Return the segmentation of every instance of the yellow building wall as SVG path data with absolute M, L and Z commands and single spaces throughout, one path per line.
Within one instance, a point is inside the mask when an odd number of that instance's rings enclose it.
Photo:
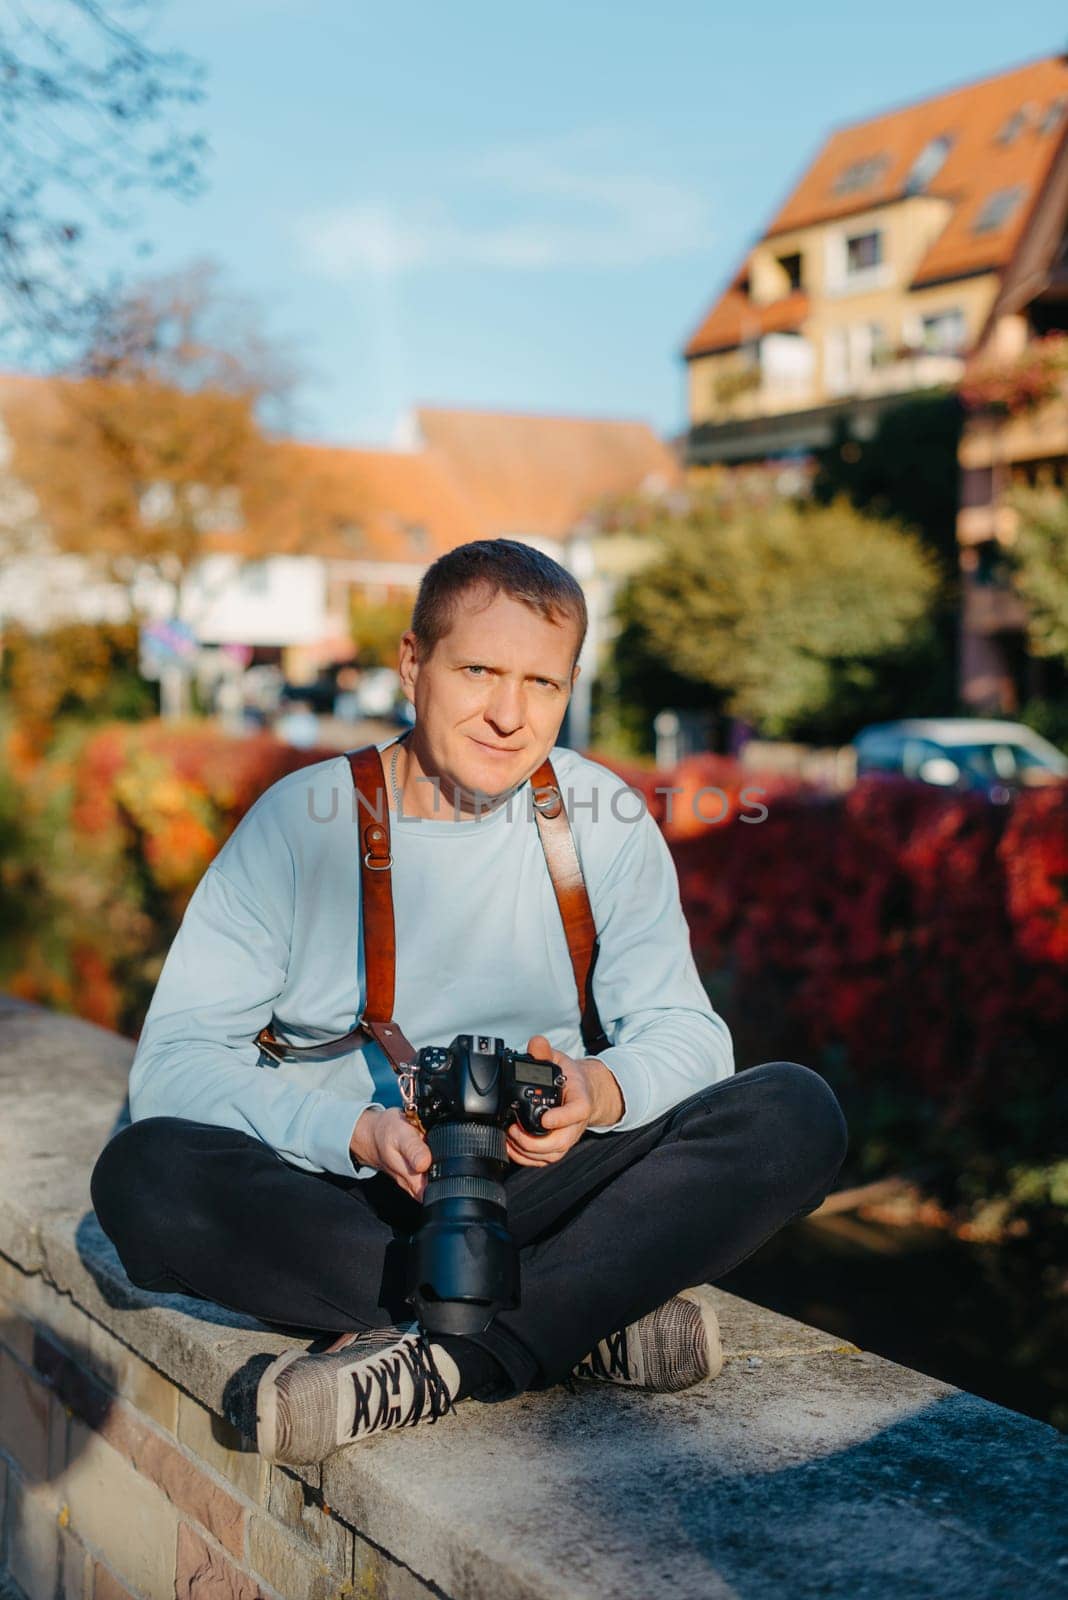
M 758 388 L 739 376 L 753 370 L 755 348 L 734 348 L 695 358 L 688 363 L 688 400 L 691 425 L 806 409 L 852 394 L 904 392 L 950 377 L 929 359 L 926 373 L 908 361 L 884 364 L 841 388 L 832 383 L 827 364 L 829 342 L 836 332 L 865 324 L 880 324 L 888 350 L 921 342 L 922 317 L 959 308 L 963 314 L 966 345 L 974 346 L 998 290 L 998 274 L 992 272 L 912 291 L 907 287 L 926 251 L 945 225 L 950 203 L 931 196 L 914 196 L 897 203 L 761 241 L 749 256 L 750 294 L 757 306 L 767 305 L 789 293 L 789 282 L 777 258 L 798 253 L 802 256 L 802 287 L 810 297 L 810 312 L 799 331 L 813 348 L 812 382 L 801 392 L 794 384 L 783 390 L 763 381 Z M 883 263 L 862 281 L 834 280 L 831 275 L 836 249 L 843 254 L 847 237 L 877 229 L 883 233 Z M 755 316 L 752 339 L 758 336 Z

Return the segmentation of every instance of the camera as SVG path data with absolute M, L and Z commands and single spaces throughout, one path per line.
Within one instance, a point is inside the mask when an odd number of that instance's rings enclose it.
M 508 1228 L 504 1177 L 507 1170 L 506 1129 L 514 1119 L 529 1133 L 541 1137 L 544 1112 L 561 1103 L 565 1076 L 555 1064 L 505 1047 L 502 1038 L 460 1033 L 449 1046 L 427 1046 L 418 1051 L 413 1075 L 415 1103 L 433 1159 L 423 1199 L 423 1220 L 409 1243 L 407 1297 L 427 1333 L 469 1334 L 486 1330 L 497 1311 L 519 1304 L 519 1254 Z

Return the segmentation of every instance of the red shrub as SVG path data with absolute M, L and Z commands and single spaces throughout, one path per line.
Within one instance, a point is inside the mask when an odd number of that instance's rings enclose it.
M 751 1018 L 759 1018 L 761 1040 L 767 1033 L 766 995 L 787 996 L 778 1024 L 784 1052 L 802 1061 L 842 1050 L 855 1073 L 912 1087 L 950 1104 L 964 1095 L 994 1094 L 1021 1051 L 1051 1050 L 1048 1030 L 1068 1022 L 1068 838 L 1065 796 L 1058 791 L 1023 796 L 1010 812 L 971 795 L 952 795 L 902 782 L 863 782 L 846 795 L 772 799 L 767 820 L 755 826 L 736 821 L 672 845 L 698 964 L 732 974 L 731 1010 L 743 1047 Z

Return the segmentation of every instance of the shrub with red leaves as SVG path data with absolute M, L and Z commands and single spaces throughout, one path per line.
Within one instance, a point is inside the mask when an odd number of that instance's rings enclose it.
M 993 806 L 980 796 L 951 794 L 904 781 L 864 780 L 845 796 L 775 797 L 765 823 L 715 828 L 673 843 L 696 959 L 705 972 L 729 975 L 722 1006 L 735 1034 L 740 1066 L 773 1056 L 799 1060 L 825 1072 L 857 1107 L 877 1101 L 907 1103 L 946 1130 L 988 1119 L 990 1140 L 1005 1139 L 1005 1161 L 1020 1153 L 1020 1139 L 1041 1147 L 1064 1102 L 1061 1063 L 1068 1002 L 1068 790 L 1025 793 L 1010 807 Z
M 890 1120 L 886 1161 L 935 1154 L 945 1162 L 948 1136 L 962 1138 L 965 1163 L 980 1145 L 988 1167 L 1048 1144 L 1065 1092 L 1061 1063 L 1068 1005 L 1068 789 L 1027 792 L 1008 807 L 899 780 L 868 779 L 844 795 L 803 790 L 781 778 L 758 777 L 727 758 L 697 755 L 669 773 L 598 757 L 642 795 L 672 846 L 697 963 L 734 1034 L 739 1067 L 769 1059 L 797 1059 L 826 1073 L 840 1093 L 858 1144 Z M 23 793 L 50 835 L 43 872 L 56 912 L 45 943 L 30 944 L 9 987 L 135 1033 L 180 916 L 207 863 L 254 800 L 277 778 L 330 752 L 289 750 L 266 737 L 232 741 L 208 729 L 129 724 L 96 729 L 48 758 L 23 779 Z

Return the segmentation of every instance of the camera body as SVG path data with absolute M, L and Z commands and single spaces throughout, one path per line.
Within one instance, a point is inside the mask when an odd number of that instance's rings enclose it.
M 429 1046 L 418 1050 L 416 1070 L 416 1108 L 427 1131 L 440 1122 L 482 1122 L 506 1128 L 513 1119 L 534 1136 L 542 1133 L 541 1120 L 547 1110 L 561 1103 L 565 1076 L 554 1064 L 505 1047 L 502 1038 L 465 1034 L 457 1036 L 450 1046 Z
M 421 1222 L 408 1244 L 407 1297 L 427 1333 L 467 1335 L 486 1330 L 498 1310 L 519 1304 L 519 1253 L 508 1229 L 504 1180 L 508 1169 L 505 1129 L 514 1120 L 536 1137 L 544 1134 L 541 1123 L 546 1110 L 561 1103 L 566 1075 L 554 1064 L 505 1047 L 502 1038 L 463 1033 L 448 1046 L 429 1046 L 418 1050 L 414 1073 L 415 1103 L 433 1160 L 423 1197 Z

